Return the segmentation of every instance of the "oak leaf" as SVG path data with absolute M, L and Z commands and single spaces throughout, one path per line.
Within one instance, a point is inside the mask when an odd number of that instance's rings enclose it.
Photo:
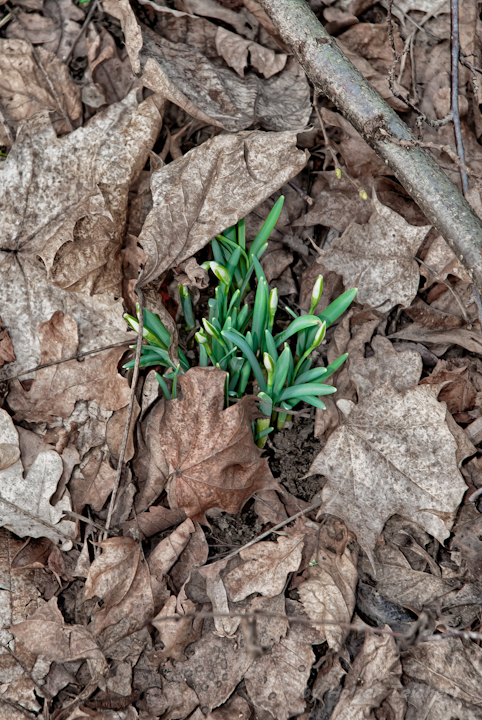
M 278 485 L 270 473 L 267 460 L 261 457 L 262 452 L 254 443 L 250 422 L 259 414 L 252 400 L 248 395 L 235 405 L 223 410 L 226 373 L 218 368 L 195 367 L 179 378 L 182 397 L 167 402 L 159 427 L 159 452 L 163 455 L 157 462 L 159 468 L 167 462 L 171 468 L 167 488 L 170 506 L 182 509 L 190 519 L 206 523 L 205 512 L 211 508 L 218 508 L 230 513 L 238 513 L 247 500 L 258 490 Z

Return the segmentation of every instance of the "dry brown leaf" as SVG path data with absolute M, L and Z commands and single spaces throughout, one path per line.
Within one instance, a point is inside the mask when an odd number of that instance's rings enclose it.
M 15 652 L 16 656 L 32 674 L 37 682 L 41 682 L 50 669 L 50 661 L 39 659 L 23 645 L 15 640 L 9 628 L 26 620 L 32 608 L 41 602 L 40 592 L 35 581 L 37 579 L 35 571 L 26 569 L 21 572 L 12 572 L 12 560 L 25 543 L 2 527 L 0 533 L 0 642 L 4 645 L 0 649 L 0 680 L 2 684 L 1 697 L 12 702 L 20 703 L 22 707 L 33 712 L 41 711 L 35 692 L 36 687 L 32 677 L 28 676 L 13 655 L 8 652 L 7 647 Z M 18 716 L 12 708 L 12 720 L 23 720 L 19 711 Z
M 311 645 L 315 640 L 313 631 L 300 623 L 291 626 L 287 636 L 273 646 L 270 653 L 255 660 L 244 676 L 249 697 L 255 706 L 266 710 L 277 720 L 286 720 L 290 717 L 302 713 L 305 708 L 305 700 L 304 693 L 315 657 Z
M 446 405 L 438 402 L 428 386 L 419 386 L 400 394 L 388 384 L 376 389 L 356 407 L 348 402 L 346 424 L 337 429 L 330 437 L 324 449 L 313 462 L 309 474 L 325 474 L 329 479 L 323 490 L 324 510 L 343 519 L 347 526 L 356 533 L 358 541 L 369 555 L 387 519 L 394 514 L 399 514 L 418 523 L 442 543 L 449 533 L 455 512 L 466 490 L 465 482 L 459 472 L 455 455 L 456 443 L 445 421 Z
M 81 514 L 85 505 L 89 505 L 97 512 L 101 511 L 114 486 L 116 471 L 112 468 L 107 459 L 103 459 L 103 452 L 96 448 L 89 456 L 85 463 L 82 464 L 69 486 L 73 503 L 74 511 Z
M 420 297 L 416 297 L 411 306 L 405 310 L 407 315 L 416 323 L 431 330 L 458 328 L 465 325 L 464 318 L 444 312 L 424 302 Z
M 429 384 L 440 385 L 442 388 L 438 396 L 439 400 L 447 403 L 447 409 L 451 414 L 462 413 L 473 408 L 477 397 L 477 391 L 471 380 L 468 366 L 453 366 L 452 361 L 439 360 L 431 374 L 421 380 L 419 384 Z
M 200 50 L 183 43 L 173 43 L 143 27 L 144 46 L 140 54 L 143 71 L 141 82 L 155 92 L 159 93 L 197 119 L 233 132 L 242 130 L 256 123 L 267 130 L 278 131 L 302 131 L 310 116 L 309 89 L 305 75 L 294 58 L 290 59 L 283 70 L 265 81 L 252 72 L 242 79 L 230 68 L 212 63 Z
M 61 108 L 33 54 L 31 47 L 24 39 L 0 39 L 0 98 L 2 102 L 2 112 L 14 138 L 18 124 L 45 108 L 51 112 L 52 124 L 58 135 L 70 130 L 63 116 L 63 112 L 73 121 L 77 121 L 82 112 L 80 97 L 80 89 L 74 84 L 66 66 L 51 53 L 41 47 L 37 49 L 38 56 L 56 92 L 57 98 L 61 98 L 62 106 Z M 0 144 L 11 146 L 11 141 L 0 124 Z
M 249 720 L 251 717 L 251 708 L 247 701 L 237 694 L 233 694 L 226 703 L 219 708 L 214 710 L 206 716 L 202 712 L 198 707 L 189 720 Z
M 252 40 L 256 36 L 257 26 L 257 20 L 248 13 L 242 6 L 235 12 L 230 8 L 221 6 L 216 0 L 183 0 L 183 5 L 191 12 L 201 16 L 213 18 L 224 22 L 232 26 L 238 34 Z
M 213 709 L 223 704 L 230 696 L 242 678 L 246 676 L 246 671 L 252 663 L 252 659 L 247 652 L 241 637 L 237 635 L 237 641 L 223 637 L 219 637 L 213 634 L 212 629 L 208 629 L 201 639 L 192 646 L 193 652 L 186 663 L 173 662 L 174 669 L 165 669 L 162 674 L 177 687 L 179 682 L 185 681 L 196 692 L 202 713 L 206 716 Z
M 318 624 L 322 622 L 334 623 L 338 621 L 346 625 L 350 622 L 355 607 L 356 597 L 355 593 L 358 577 L 356 566 L 356 555 L 347 544 L 342 554 L 320 547 L 313 557 L 316 564 L 310 564 L 308 571 L 308 579 L 298 587 L 300 599 L 306 612 L 311 619 L 317 622 L 313 625 L 320 635 L 321 640 L 326 640 L 330 648 L 341 650 L 348 631 L 344 626 L 335 624 L 329 625 Z
M 452 718 L 463 718 L 463 720 L 480 720 L 481 714 L 480 707 L 469 705 L 446 694 L 438 691 L 424 684 L 410 680 L 404 684 L 407 694 L 408 707 L 413 708 L 414 713 L 413 718 L 423 717 L 426 720 L 452 720 Z
M 277 54 L 273 51 L 254 42 L 246 40 L 222 27 L 218 27 L 216 33 L 216 48 L 219 54 L 226 62 L 231 67 L 242 77 L 244 77 L 244 71 L 248 64 L 248 53 L 250 58 L 249 64 L 256 68 L 265 78 L 269 78 L 279 72 L 285 67 L 287 59 L 287 54 Z
M 87 358 L 82 362 L 72 360 L 39 370 L 29 391 L 25 391 L 19 380 L 12 380 L 12 389 L 9 395 L 9 404 L 18 419 L 42 422 L 48 421 L 52 422 L 55 416 L 68 418 L 74 410 L 76 402 L 80 400 L 89 400 L 97 403 L 107 410 L 116 410 L 127 405 L 130 395 L 129 382 L 118 373 L 117 366 L 125 348 L 115 348 Z M 38 326 L 38 335 L 41 348 L 41 363 L 48 363 L 70 357 L 76 354 L 78 347 L 78 331 L 77 324 L 71 316 L 57 311 L 48 322 L 42 323 Z
M 374 717 L 373 710 L 380 708 L 383 704 L 386 709 L 386 716 L 394 720 L 404 720 L 405 716 L 406 705 L 400 680 L 401 672 L 401 665 L 398 652 L 394 638 L 389 635 L 380 636 L 367 634 L 362 649 L 355 659 L 345 679 L 344 687 L 339 700 L 331 716 L 332 720 L 370 720 Z
M 57 597 L 53 596 L 50 601 L 42 606 L 26 620 L 18 624 L 13 625 L 11 629 L 18 641 L 19 640 L 33 653 L 45 656 L 50 660 L 58 662 L 68 662 L 80 659 L 91 659 L 99 661 L 105 665 L 105 658 L 88 629 L 82 626 L 73 624 L 65 624 L 64 618 L 57 605 Z
M 396 352 L 391 342 L 386 338 L 377 334 L 370 343 L 376 355 L 367 358 L 350 355 L 349 374 L 356 385 L 359 398 L 368 397 L 374 389 L 381 386 L 388 381 L 396 391 L 401 392 L 418 384 L 422 370 L 422 359 L 416 351 L 408 349 L 401 352 Z
M 417 251 L 429 228 L 412 226 L 396 213 L 380 203 L 375 195 L 372 200 L 374 211 L 367 224 L 363 226 L 352 224 L 341 237 L 335 240 L 330 248 L 320 256 L 321 262 L 329 269 L 342 275 L 346 287 L 358 287 L 357 301 L 382 311 L 386 311 L 399 304 L 403 307 L 409 306 L 416 295 L 419 283 L 419 274 L 418 265 L 414 259 Z
M 420 267 L 420 274 L 425 277 L 427 281 L 424 287 L 426 289 L 435 283 L 444 281 L 450 274 L 466 282 L 471 282 L 470 278 L 459 260 L 442 236 L 438 236 L 432 241 Z
M 293 227 L 307 227 L 318 224 L 334 228 L 340 232 L 344 232 L 352 221 L 362 225 L 367 223 L 372 213 L 372 208 L 369 202 L 361 198 L 358 192 L 348 180 L 343 177 L 339 180 L 336 176 L 334 171 L 320 171 L 310 193 L 315 202 L 308 212 L 292 223 Z
M 199 569 L 200 575 L 205 578 L 206 594 L 211 602 L 214 615 L 215 634 L 221 637 L 234 637 L 237 630 L 241 622 L 241 616 L 229 617 L 230 610 L 226 588 L 220 574 L 226 567 L 227 560 L 220 560 L 203 567 Z
M 466 646 L 460 638 L 452 638 L 448 637 L 436 642 L 423 642 L 410 649 L 403 658 L 403 672 L 414 680 L 425 683 L 434 689 L 473 705 L 482 706 L 482 697 L 480 681 L 482 670 L 482 650 L 476 643 L 471 642 Z
M 194 641 L 193 622 L 192 615 L 196 609 L 196 604 L 181 594 L 177 598 L 172 595 L 155 618 L 151 622 L 158 631 L 160 639 L 164 646 L 163 649 L 149 654 L 149 658 L 152 663 L 158 665 L 164 662 L 169 658 L 184 662 L 187 658 L 184 652 L 187 645 Z M 167 620 L 168 617 L 179 618 Z M 183 617 L 188 613 L 190 617 Z
M 298 173 L 306 162 L 305 154 L 296 149 L 296 136 L 290 133 L 266 133 L 254 131 L 235 135 L 220 135 L 204 143 L 152 175 L 151 185 L 154 207 L 147 218 L 139 238 L 147 257 L 143 277 L 144 282 L 154 279 L 167 269 L 178 265 L 203 247 L 218 233 L 237 222 L 290 178 Z M 160 238 L 170 237 L 168 247 Z
M 199 523 L 195 523 L 195 531 L 191 536 L 191 538 L 187 546 L 180 556 L 178 560 L 171 570 L 169 576 L 175 588 L 180 591 L 185 583 L 189 582 L 192 571 L 203 566 L 206 562 L 209 551 L 209 547 L 203 531 Z
M 142 70 L 138 56 L 143 44 L 142 33 L 130 5 L 129 0 L 105 0 L 104 11 L 121 20 L 121 25 L 125 38 L 133 71 L 137 74 Z
M 463 328 L 456 328 L 445 330 L 431 330 L 422 326 L 417 323 L 413 323 L 389 336 L 390 339 L 399 339 L 412 341 L 433 346 L 434 351 L 438 356 L 437 346 L 446 348 L 451 345 L 456 345 L 479 355 L 482 354 L 482 342 L 480 332 Z M 442 350 L 442 355 L 445 351 L 446 350 Z
M 339 38 L 347 49 L 370 61 L 370 63 L 374 69 L 383 75 L 387 76 L 392 67 L 393 61 L 393 57 L 392 50 L 388 41 L 388 23 L 371 23 L 363 22 L 352 27 L 344 32 Z M 393 40 L 397 53 L 401 53 L 404 48 L 404 44 L 398 32 L 398 28 L 395 24 L 392 30 L 393 34 Z
M 298 570 L 301 560 L 304 541 L 304 535 L 300 533 L 288 538 L 282 536 L 278 537 L 277 542 L 260 542 L 253 546 L 240 551 L 240 556 L 245 562 L 228 573 L 224 579 L 224 583 L 231 601 L 237 602 L 256 592 L 268 597 L 274 597 L 282 592 L 286 582 L 286 578 L 289 573 Z
M 108 538 L 99 544 L 104 553 L 91 564 L 85 584 L 84 601 L 96 596 L 104 600 L 102 607 L 94 617 L 93 632 L 96 636 L 107 627 L 124 621 L 126 629 L 121 636 L 135 632 L 153 615 L 154 605 L 149 572 L 147 564 L 141 556 L 141 547 L 130 537 Z
M 0 367 L 7 363 L 13 362 L 16 358 L 14 350 L 12 341 L 8 332 L 3 326 L 2 320 L 0 316 Z
M 39 453 L 25 477 L 21 458 L 11 464 L 7 464 L 0 472 L 0 525 L 10 527 L 19 537 L 48 537 L 56 543 L 60 541 L 66 543 L 66 536 L 75 537 L 75 524 L 61 519 L 64 513 L 71 510 L 70 498 L 67 493 L 54 507 L 50 503 L 50 499 L 56 490 L 63 471 L 62 459 L 54 450 Z M 18 433 L 10 417 L 5 410 L 0 410 L 0 442 L 18 448 L 19 444 Z M 9 449 L 9 455 L 15 451 Z
M 235 405 L 223 410 L 225 373 L 218 368 L 205 368 L 197 367 L 191 369 L 179 379 L 183 397 L 166 403 L 164 412 L 156 430 L 159 434 L 159 442 L 152 450 L 158 454 L 155 460 L 158 466 L 168 469 L 168 482 L 167 489 L 170 506 L 183 510 L 189 518 L 205 521 L 205 513 L 208 509 L 216 507 L 230 513 L 238 513 L 248 498 L 258 490 L 277 485 L 270 472 L 267 460 L 263 458 L 252 437 L 251 423 L 257 411 L 248 395 Z

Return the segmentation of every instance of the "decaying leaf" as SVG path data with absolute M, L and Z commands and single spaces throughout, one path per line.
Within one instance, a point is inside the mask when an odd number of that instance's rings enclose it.
M 400 680 L 401 672 L 401 666 L 394 638 L 388 634 L 380 636 L 367 634 L 362 649 L 355 659 L 351 668 L 345 680 L 343 691 L 331 717 L 334 720 L 368 720 L 374 716 L 372 711 L 383 705 L 388 706 L 386 716 L 398 720 L 403 720 L 405 716 L 406 705 Z
M 193 615 L 197 605 L 180 593 L 178 598 L 172 595 L 152 622 L 153 626 L 158 630 L 160 639 L 164 646 L 163 649 L 149 655 L 150 661 L 159 664 L 170 658 L 184 662 L 187 658 L 184 652 L 187 645 L 196 639 L 193 629 Z M 170 617 L 178 619 L 165 619 Z M 183 617 L 187 614 L 191 616 Z
M 405 674 L 417 681 L 425 683 L 434 689 L 478 707 L 482 706 L 482 696 L 480 682 L 480 678 L 482 671 L 482 649 L 473 642 L 466 646 L 460 638 L 454 638 L 446 637 L 437 642 L 423 642 L 412 648 L 407 652 L 403 660 L 403 670 Z
M 25 391 L 19 380 L 12 380 L 12 390 L 9 395 L 9 405 L 16 414 L 17 419 L 42 422 L 53 421 L 54 416 L 68 418 L 74 410 L 76 402 L 83 400 L 94 401 L 107 410 L 116 410 L 127 405 L 130 395 L 129 382 L 118 373 L 117 366 L 125 348 L 114 348 L 87 358 L 82 362 L 72 360 L 39 370 L 29 391 Z M 38 327 L 38 336 L 41 349 L 41 363 L 48 363 L 74 356 L 78 348 L 78 329 L 75 320 L 70 316 L 57 311 L 48 322 L 41 323 Z
M 60 539 L 69 543 L 68 536 L 75 537 L 75 524 L 69 521 L 61 521 L 64 512 L 71 510 L 70 499 L 67 494 L 53 507 L 49 501 L 56 489 L 63 472 L 62 458 L 54 450 L 40 453 L 24 478 L 23 464 L 20 457 L 11 464 L 7 464 L 0 472 L 0 525 L 9 527 L 20 537 L 47 537 L 58 543 Z M 0 410 L 0 443 L 19 448 L 18 433 L 10 417 L 5 410 Z M 10 448 L 8 452 L 15 453 Z
M 200 575 L 205 578 L 206 584 L 206 594 L 211 602 L 214 615 L 215 634 L 221 637 L 234 637 L 242 619 L 238 616 L 230 617 L 230 608 L 226 588 L 219 572 L 225 570 L 227 561 L 220 560 L 216 562 L 199 568 Z
M 349 528 L 354 531 L 361 546 L 369 555 L 387 519 L 394 514 L 399 514 L 418 523 L 441 542 L 447 537 L 453 521 L 454 513 L 467 489 L 456 463 L 456 443 L 445 421 L 446 407 L 437 401 L 429 387 L 419 386 L 400 394 L 387 383 L 372 393 L 349 412 L 346 422 L 331 435 L 324 449 L 313 462 L 309 472 L 326 475 L 330 480 L 323 490 L 324 509 L 344 520 Z
M 291 133 L 267 133 L 254 131 L 233 135 L 226 134 L 215 137 L 153 174 L 151 184 L 154 206 L 147 218 L 139 238 L 147 257 L 142 282 L 152 280 L 167 269 L 178 265 L 206 245 L 215 235 L 234 224 L 301 170 L 306 161 L 305 154 L 296 149 L 296 136 Z M 163 240 L 168 237 L 169 244 Z
M 275 52 L 256 43 L 245 39 L 229 31 L 222 27 L 218 27 L 216 33 L 216 48 L 219 54 L 226 62 L 230 66 L 242 77 L 244 77 L 244 71 L 248 64 L 248 53 L 250 57 L 250 64 L 254 67 L 267 78 L 281 71 L 286 66 L 287 54 L 276 54 Z
M 141 556 L 140 547 L 131 537 L 108 538 L 100 543 L 104 553 L 93 561 L 85 584 L 84 601 L 96 596 L 104 600 L 102 607 L 95 616 L 92 632 L 97 635 L 111 625 L 124 621 L 126 629 L 122 636 L 135 632 L 141 628 L 147 619 L 153 616 L 154 604 L 149 571 L 147 564 Z
M 281 593 L 285 585 L 288 573 L 298 570 L 301 560 L 304 542 L 302 534 L 296 534 L 288 538 L 281 536 L 277 538 L 277 543 L 269 542 L 261 542 L 240 551 L 240 556 L 245 562 L 228 573 L 224 580 L 230 599 L 236 602 L 244 599 L 249 595 L 256 592 L 268 597 L 273 597 Z
M 83 110 L 80 98 L 80 88 L 74 84 L 66 66 L 49 51 L 41 47 L 35 50 L 54 90 L 55 94 L 33 54 L 32 48 L 25 39 L 0 39 L 0 97 L 3 110 L 14 140 L 16 130 L 20 122 L 45 109 L 51 112 L 52 124 L 57 134 L 67 133 L 70 129 L 64 118 L 64 113 L 72 121 L 78 120 Z M 9 146 L 12 142 L 0 124 L 0 144 Z
M 242 637 L 238 634 L 235 640 L 213 635 L 211 628 L 193 647 L 193 653 L 187 662 L 174 662 L 174 670 L 164 670 L 164 677 L 177 684 L 184 679 L 197 694 L 201 710 L 205 716 L 214 708 L 222 705 L 232 693 L 252 663 L 252 659 L 247 652 Z
M 422 359 L 416 351 L 408 349 L 401 352 L 396 352 L 391 342 L 386 338 L 380 335 L 376 335 L 371 342 L 372 349 L 375 351 L 375 355 L 367 358 L 350 355 L 349 375 L 356 385 L 359 398 L 368 397 L 376 387 L 380 387 L 387 381 L 396 391 L 401 392 L 417 385 L 422 371 Z
M 73 624 L 66 624 L 57 604 L 57 597 L 53 596 L 49 602 L 42 606 L 26 620 L 18 624 L 12 626 L 12 631 L 17 639 L 21 641 L 31 652 L 43 655 L 57 662 L 67 662 L 79 659 L 91 659 L 100 661 L 105 664 L 105 658 L 88 629 L 82 626 Z
M 335 240 L 330 248 L 320 256 L 322 263 L 329 269 L 342 275 L 346 287 L 358 287 L 357 301 L 382 311 L 391 309 L 395 305 L 408 306 L 416 295 L 419 283 L 419 274 L 418 265 L 414 258 L 421 243 L 430 227 L 412 226 L 397 213 L 382 204 L 374 195 L 372 201 L 374 210 L 367 224 L 363 226 L 352 224 L 341 237 Z
M 205 511 L 215 507 L 231 513 L 239 512 L 248 498 L 258 490 L 276 485 L 266 461 L 253 441 L 251 423 L 257 412 L 248 395 L 235 405 L 223 410 L 225 373 L 218 368 L 207 368 L 195 367 L 179 378 L 183 397 L 168 402 L 159 425 L 159 443 L 157 450 L 161 457 L 155 458 L 158 467 L 170 467 L 167 489 L 170 506 L 184 511 L 188 517 L 205 522 Z
M 13 346 L 12 341 L 8 332 L 3 326 L 2 320 L 0 316 L 0 368 L 6 363 L 14 362 L 16 358 Z
M 305 708 L 304 692 L 315 657 L 311 646 L 314 641 L 314 631 L 299 623 L 295 623 L 290 629 L 286 637 L 272 647 L 271 652 L 255 660 L 245 674 L 246 687 L 250 698 L 254 705 L 268 711 L 276 720 L 286 720 L 303 712 Z
M 480 720 L 481 715 L 480 706 L 469 705 L 443 692 L 440 692 L 427 685 L 415 681 L 409 680 L 404 686 L 407 692 L 407 700 L 409 707 L 413 708 L 414 712 L 414 718 L 420 717 L 424 717 L 424 720 L 436 720 L 458 718 L 462 718 L 465 720 Z
M 307 614 L 312 620 L 317 621 L 314 626 L 319 633 L 321 639 L 326 639 L 330 648 L 341 650 L 347 631 L 342 625 L 335 625 L 336 621 L 346 624 L 350 622 L 355 606 L 356 597 L 355 593 L 358 576 L 356 565 L 356 555 L 346 543 L 343 553 L 339 553 L 320 547 L 313 557 L 314 564 L 310 563 L 308 579 L 298 587 L 300 599 Z M 334 623 L 324 625 L 323 622 Z

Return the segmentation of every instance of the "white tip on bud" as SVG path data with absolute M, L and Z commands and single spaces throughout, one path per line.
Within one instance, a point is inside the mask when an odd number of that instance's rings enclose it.
M 309 314 L 312 314 L 316 308 L 320 300 L 322 294 L 323 286 L 323 276 L 319 275 L 317 278 L 313 287 L 311 298 L 310 310 Z
M 266 369 L 270 374 L 274 372 L 275 364 L 273 358 L 266 352 L 264 352 L 263 357 L 264 365 Z
M 231 283 L 231 278 L 229 273 L 225 267 L 214 261 L 210 261 L 210 268 L 215 275 L 223 284 L 228 285 Z

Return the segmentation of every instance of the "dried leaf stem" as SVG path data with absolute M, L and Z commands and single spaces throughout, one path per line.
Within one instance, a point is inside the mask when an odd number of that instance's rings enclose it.
M 121 448 L 119 456 L 114 486 L 112 491 L 104 533 L 104 539 L 108 538 L 108 534 L 116 504 L 117 496 L 123 469 L 125 455 L 133 413 L 135 394 L 139 373 L 142 348 L 144 320 L 144 295 L 138 283 L 135 288 L 139 301 L 138 335 L 131 387 L 131 392 L 124 432 Z

